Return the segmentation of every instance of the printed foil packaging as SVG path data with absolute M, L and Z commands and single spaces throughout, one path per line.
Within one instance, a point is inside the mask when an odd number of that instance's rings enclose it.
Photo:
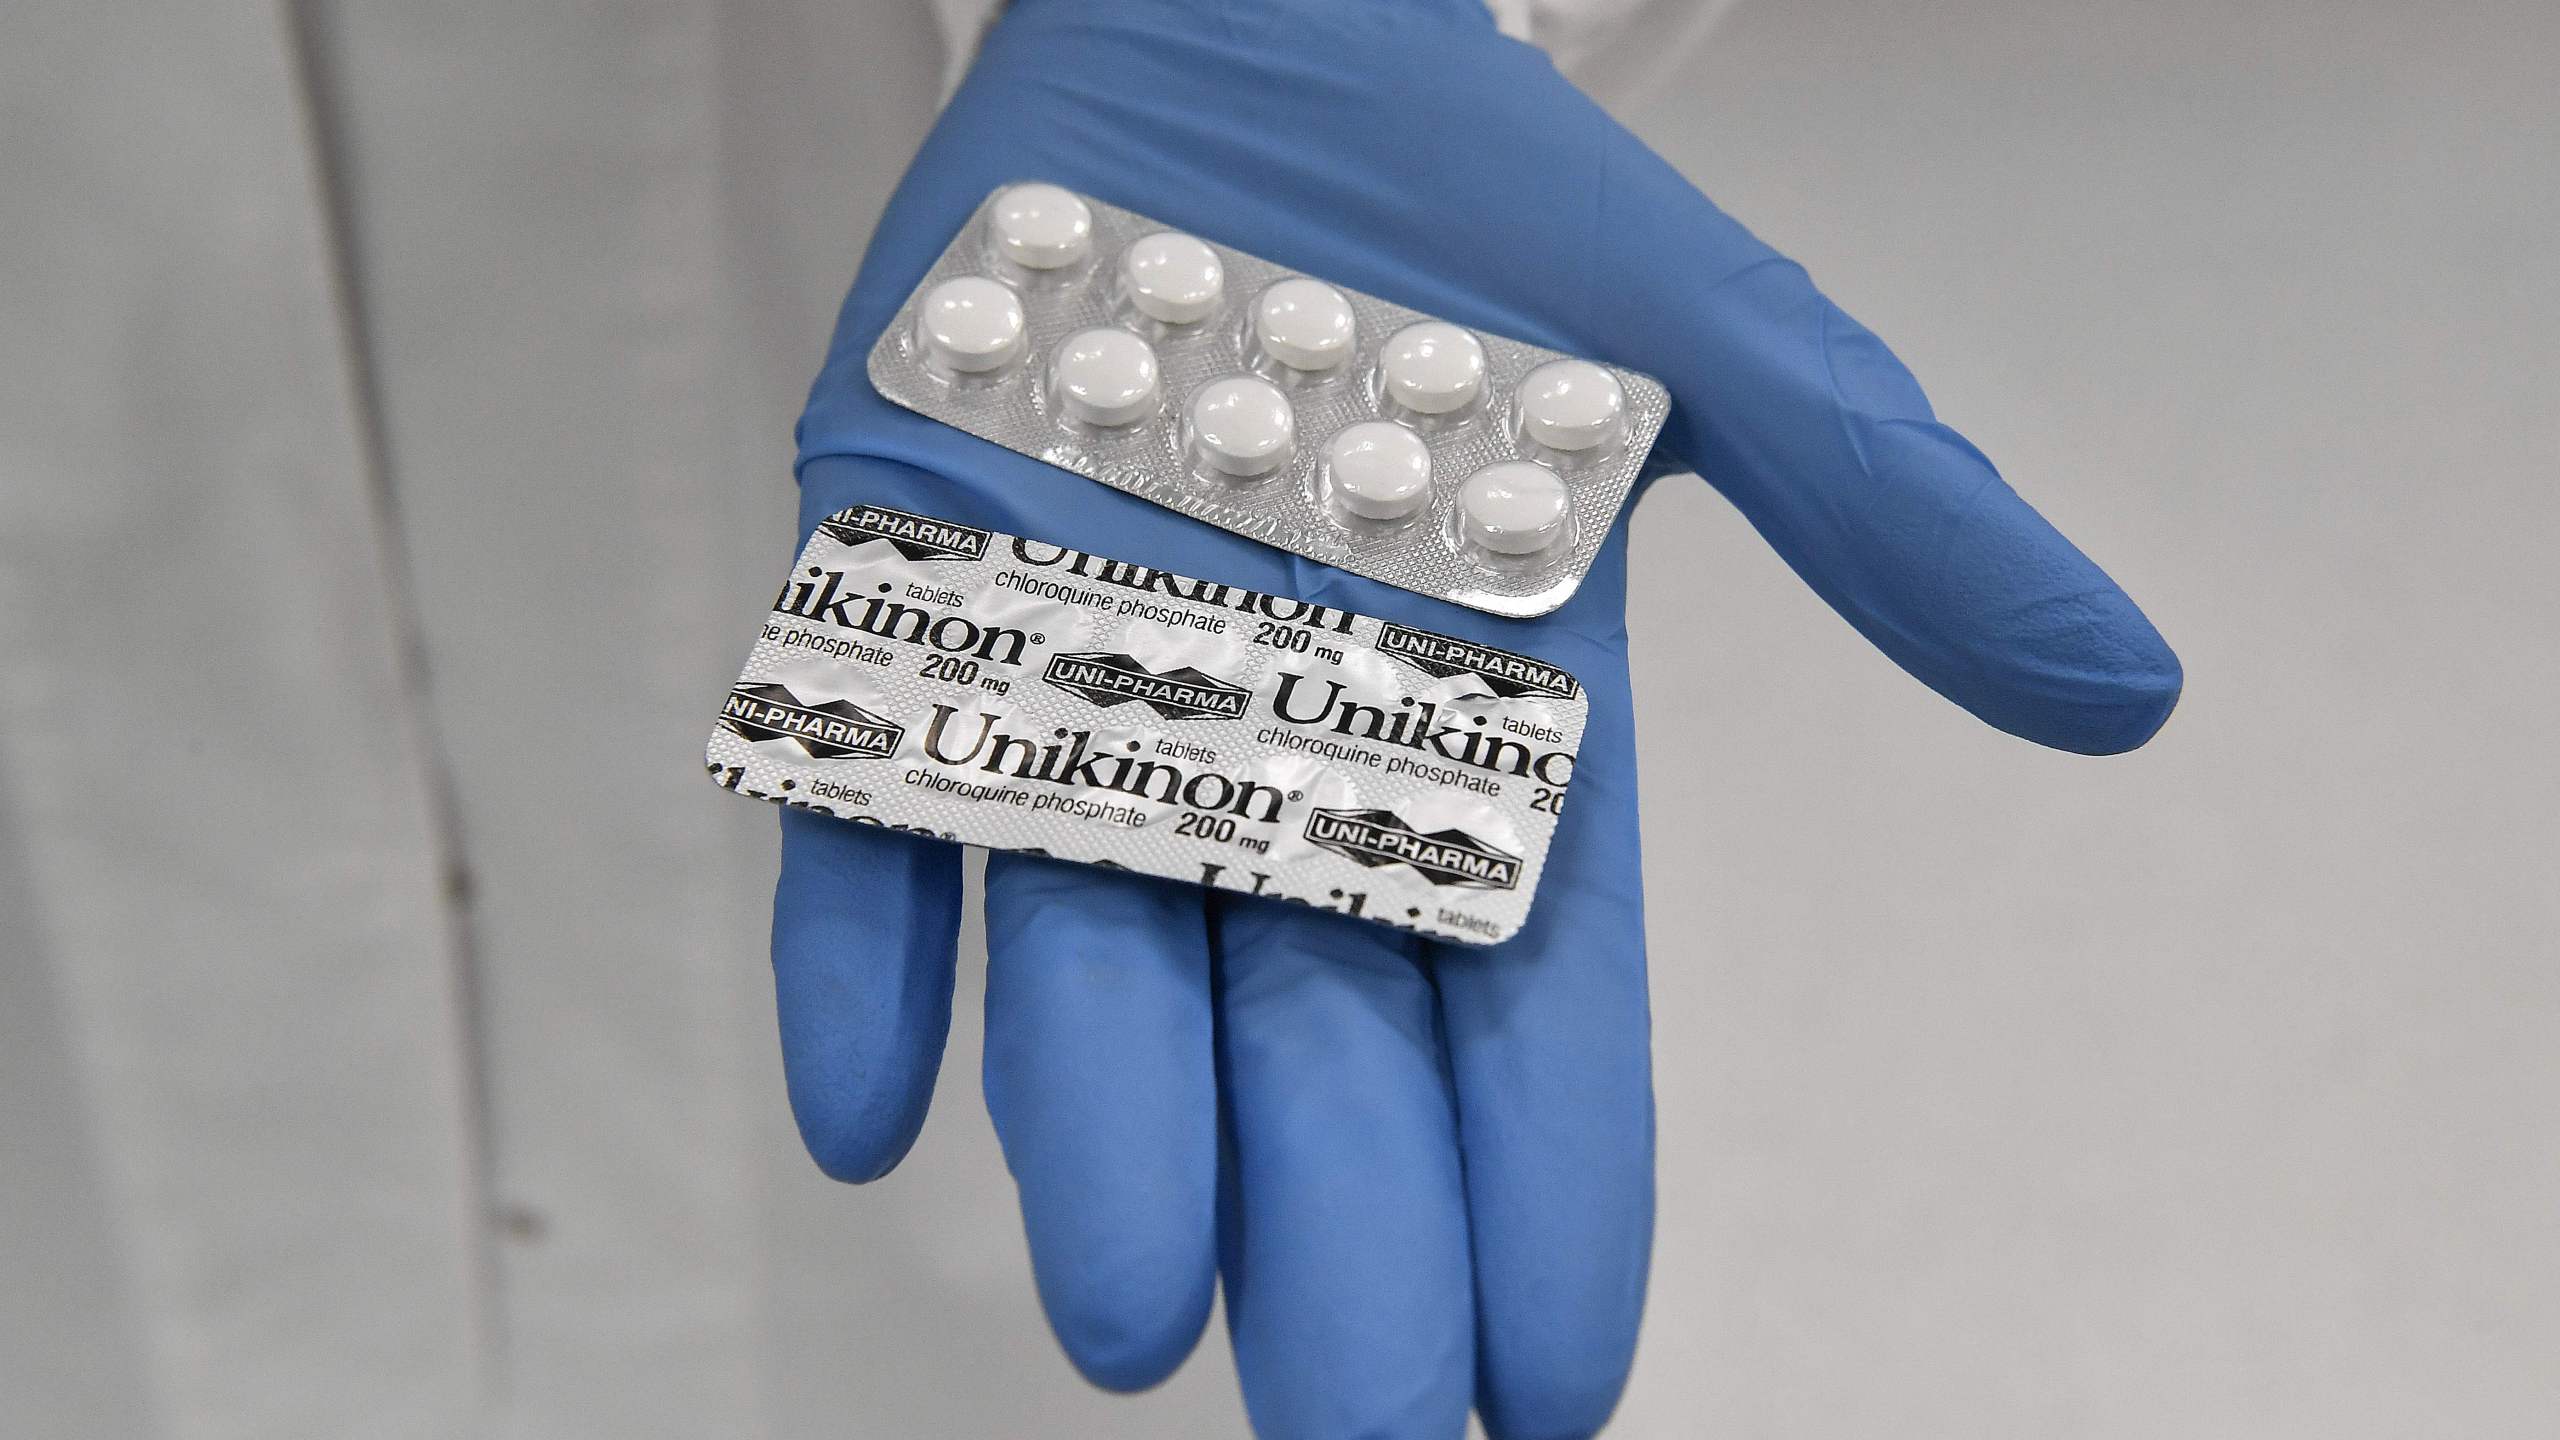
M 1575 677 L 1531 657 L 1453 637 L 883 506 L 857 506 L 830 517 L 808 541 L 723 707 L 706 754 L 715 781 L 741 794 L 955 842 L 1038 853 L 1235 891 L 1278 896 L 1458 942 L 1500 942 L 1522 925 L 1569 789 L 1588 704 Z

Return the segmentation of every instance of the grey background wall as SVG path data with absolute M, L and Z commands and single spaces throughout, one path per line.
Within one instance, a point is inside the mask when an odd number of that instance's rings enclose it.
M 801 1157 L 782 1102 L 760 941 L 771 822 L 699 784 L 687 756 L 787 532 L 788 426 L 870 216 L 931 117 L 939 50 L 921 11 L 817 4 L 202 6 L 177 19 L 47 1 L 0 19 L 0 76 L 36 180 L 0 202 L 0 817 L 0 1430 L 34 1435 L 1241 1436 L 1218 1337 L 1159 1393 L 1131 1403 L 1084 1390 L 1039 1323 L 1006 1180 L 978 1100 L 971 968 L 932 1124 L 898 1175 L 860 1192 L 828 1184 Z M 2560 1410 L 2560 665 L 2560 317 L 2559 10 L 2547 4 L 1759 0 L 1736 9 L 1677 86 L 1626 106 L 1630 123 L 1902 351 L 1949 416 L 2143 601 L 2188 663 L 2186 704 L 2148 751 L 2103 762 L 2045 754 L 1982 729 L 1869 654 L 1701 484 L 1664 481 L 1636 515 L 1633 634 L 1648 793 L 1696 798 L 1648 827 L 1662 1177 L 1653 1302 L 1617 1435 L 2364 1436 L 2541 1434 Z M 369 785 L 286 802 L 242 779 L 275 745 L 255 706 L 199 716 L 176 753 L 78 706 L 101 636 L 223 701 L 297 675 L 302 712 L 393 715 L 391 753 L 295 752 Z M 175 515 L 208 541 L 143 554 L 212 623 L 185 633 L 99 586 L 130 528 Z M 588 757 L 520 757 L 509 700 L 603 696 Z M 613 598 L 581 635 L 528 650 L 511 625 L 564 579 Z M 74 763 L 101 723 L 142 781 Z M 339 629 L 277 632 L 277 611 L 316 596 Z

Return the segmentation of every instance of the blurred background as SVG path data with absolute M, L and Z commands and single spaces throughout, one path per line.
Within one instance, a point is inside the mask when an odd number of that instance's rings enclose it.
M 763 950 L 773 817 L 701 782 L 698 744 L 791 542 L 790 426 L 875 212 L 930 121 L 951 56 L 927 7 L 797 0 L 140 5 L 18 0 L 0 19 L 0 722 L 0 1431 L 22 1436 L 1231 1437 L 1246 1433 L 1220 1333 L 1162 1391 L 1131 1401 L 1086 1390 L 1047 1338 L 978 1082 L 973 965 L 924 1141 L 889 1180 L 847 1190 L 805 1160 L 784 1104 Z M 2185 704 L 2148 750 L 2090 762 L 2000 737 L 1900 675 L 1814 599 L 1703 484 L 1664 480 L 1635 515 L 1633 634 L 1647 792 L 1705 799 L 1648 831 L 1661 1205 L 1647 1330 L 1614 1436 L 2377 1437 L 2548 1434 L 2560 1386 L 2560 609 L 2550 552 L 2560 535 L 2560 9 L 2545 1 L 1745 0 L 1658 73 L 1606 77 L 1634 128 L 1900 350 L 1953 421 L 2144 604 L 2188 665 Z

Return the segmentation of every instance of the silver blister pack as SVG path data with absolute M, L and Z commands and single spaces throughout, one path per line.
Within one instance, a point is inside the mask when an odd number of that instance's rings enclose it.
M 1187 577 L 910 512 L 863 504 L 834 514 L 809 538 L 720 714 L 705 756 L 715 782 L 741 794 L 957 843 L 1033 852 L 1224 889 L 1291 899 L 1453 941 L 1498 943 L 1524 923 L 1571 780 L 1588 704 L 1576 678 L 1537 659 L 1312 603 Z
M 1366 577 L 1496 614 L 1527 617 L 1553 611 L 1577 588 L 1632 489 L 1669 407 L 1666 389 L 1652 377 L 1446 322 L 1285 268 L 1047 183 L 1025 182 L 994 191 L 947 247 L 870 351 L 868 377 L 887 399 L 969 433 L 1234 532 Z

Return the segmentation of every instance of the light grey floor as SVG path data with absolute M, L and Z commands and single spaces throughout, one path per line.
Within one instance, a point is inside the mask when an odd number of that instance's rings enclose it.
M 1664 481 L 1637 515 L 1632 613 L 1643 750 L 1648 829 L 1661 1149 L 1660 1230 L 1646 1334 L 1616 1436 L 2347 1438 L 2545 1434 L 2560 1411 L 2560 608 L 2548 549 L 2560 538 L 2559 9 L 2542 0 L 2466 4 L 1748 0 L 1683 86 L 1631 109 L 1635 127 L 1905 354 L 1940 407 L 2145 604 L 2188 664 L 2186 703 L 2150 750 L 2107 762 L 2048 755 L 1984 730 L 1873 656 L 1700 484 Z M 490 635 L 454 621 L 428 635 L 481 877 L 483 1174 L 498 1206 L 469 1337 L 492 1363 L 453 1382 L 495 1435 L 1241 1437 L 1231 1369 L 1217 1337 L 1161 1392 L 1130 1402 L 1084 1390 L 1040 1326 L 1006 1180 L 976 1092 L 975 975 L 968 969 L 934 1120 L 904 1170 L 864 1192 L 829 1185 L 800 1156 L 782 1105 L 756 927 L 771 839 L 762 815 L 646 778 L 677 766 L 726 640 L 637 681 L 593 797 L 639 857 L 528 869 L 562 813 L 513 801 L 488 703 L 528 680 Z M 720 255 L 739 278 L 725 297 L 621 316 L 635 342 L 690 324 L 742 335 L 735 411 L 675 414 L 692 378 L 647 356 L 616 376 L 541 349 L 553 320 L 519 295 L 461 295 L 414 236 L 455 212 L 431 188 L 463 160 L 563 214 L 677 141 L 562 124 L 572 99 L 628 84 L 610 65 L 488 67 L 407 6 L 323 6 L 323 83 L 370 96 L 338 159 L 366 175 L 350 219 L 413 560 L 427 598 L 534 584 L 513 551 L 576 535 L 582 509 L 535 484 L 622 485 L 704 529 L 687 551 L 659 544 L 670 605 L 753 605 L 782 542 L 779 492 L 724 506 L 686 495 L 684 474 L 779 475 L 789 418 L 867 219 L 923 125 L 933 71 L 882 63 L 927 45 L 913 25 L 751 0 L 728 35 L 764 69 L 713 108 L 733 166 L 718 206 L 667 192 L 632 254 Z M 0 853 L 0 1270 L 0 1375 L 30 1434 L 251 1434 L 156 1375 L 221 1363 L 157 1321 L 113 1138 L 125 1081 L 89 1070 L 101 993 L 24 964 L 61 930 L 40 859 Z M 494 394 L 416 380 L 469 357 L 435 318 L 477 305 L 523 363 Z M 558 236 L 518 254 L 544 305 L 603 307 L 573 288 L 600 263 Z M 525 57 L 588 54 L 569 12 L 485 7 Z M 502 538 L 461 486 L 512 462 L 528 498 Z M 618 895 L 691 886 L 679 929 L 613 910 Z M 529 124 L 505 144 L 436 129 L 457 104 Z M 1 808 L 51 793 L 24 769 L 0 776 Z M 574 173 L 524 162 L 543 143 L 590 160 Z M 611 679 L 584 649 L 566 657 L 581 684 Z M 363 1433 L 438 1434 L 388 1415 Z

